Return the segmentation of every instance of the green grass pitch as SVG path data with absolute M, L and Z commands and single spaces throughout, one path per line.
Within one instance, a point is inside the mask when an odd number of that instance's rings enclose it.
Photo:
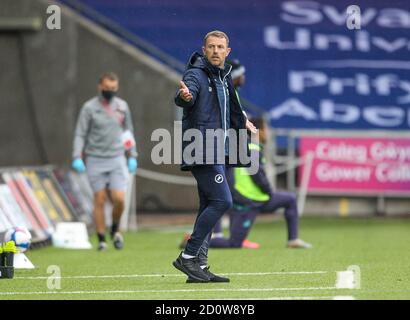
M 313 244 L 312 250 L 285 249 L 286 228 L 283 219 L 256 223 L 248 239 L 261 243 L 261 248 L 257 250 L 245 249 L 210 249 L 211 271 L 230 275 L 231 284 L 185 284 L 186 278 L 170 264 L 179 254 L 178 245 L 183 235 L 183 230 L 168 229 L 158 230 L 140 230 L 134 233 L 126 233 L 126 247 L 121 251 L 116 251 L 111 244 L 107 252 L 56 249 L 51 247 L 28 252 L 27 255 L 36 266 L 35 270 L 16 270 L 14 279 L 0 279 L 0 299 L 237 299 L 331 299 L 342 296 L 357 299 L 410 299 L 410 220 L 406 219 L 303 218 L 301 222 L 301 238 Z M 361 289 L 335 289 L 336 272 L 345 270 L 352 265 L 359 265 L 361 273 Z M 53 289 L 59 282 L 48 277 L 47 268 L 51 265 L 59 266 L 61 273 L 61 288 Z

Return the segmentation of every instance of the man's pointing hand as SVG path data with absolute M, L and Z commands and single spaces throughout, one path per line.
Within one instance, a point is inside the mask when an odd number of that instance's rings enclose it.
M 183 81 L 180 81 L 180 87 L 179 94 L 182 99 L 187 102 L 191 101 L 193 97 L 188 88 Z

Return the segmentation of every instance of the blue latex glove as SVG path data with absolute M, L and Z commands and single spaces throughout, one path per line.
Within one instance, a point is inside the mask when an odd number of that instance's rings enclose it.
M 78 158 L 76 159 L 74 159 L 72 163 L 72 168 L 79 173 L 81 173 L 85 172 L 86 168 L 84 163 L 82 159 Z
M 135 173 L 137 169 L 137 159 L 132 157 L 128 159 L 128 169 L 130 173 Z

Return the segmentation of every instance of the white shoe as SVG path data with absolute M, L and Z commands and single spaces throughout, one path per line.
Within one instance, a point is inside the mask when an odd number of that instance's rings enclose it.
M 108 248 L 107 243 L 105 242 L 99 242 L 97 250 L 100 251 L 106 251 Z
M 295 240 L 288 241 L 287 246 L 289 248 L 293 248 L 310 249 L 314 247 L 310 244 L 306 242 L 301 239 L 293 239 Z
M 115 249 L 120 250 L 123 248 L 124 244 L 124 240 L 122 235 L 118 232 L 116 232 L 113 237 L 113 242 Z

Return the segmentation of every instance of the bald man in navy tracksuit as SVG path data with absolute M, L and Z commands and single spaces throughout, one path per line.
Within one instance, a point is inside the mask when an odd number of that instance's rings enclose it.
M 203 145 L 206 145 L 207 137 L 205 133 L 207 129 L 222 129 L 223 135 L 222 151 L 220 145 L 215 144 L 214 151 L 204 148 L 197 157 L 187 158 L 184 152 L 191 141 L 182 141 L 183 157 L 181 169 L 191 171 L 198 184 L 198 191 L 200 202 L 198 215 L 191 236 L 184 250 L 172 264 L 188 276 L 187 282 L 229 282 L 228 278 L 217 276 L 209 271 L 208 260 L 208 253 L 209 241 L 213 227 L 223 214 L 232 207 L 232 198 L 225 174 L 225 165 L 234 166 L 246 166 L 251 164 L 238 164 L 240 157 L 236 163 L 229 163 L 229 146 L 228 129 L 232 129 L 238 132 L 241 129 L 248 129 L 256 133 L 256 129 L 247 119 L 236 96 L 230 74 L 232 66 L 224 62 L 230 51 L 228 37 L 224 32 L 214 31 L 207 34 L 204 39 L 203 54 L 195 53 L 191 56 L 175 99 L 175 103 L 184 109 L 182 123 L 183 134 L 190 129 L 198 129 L 203 137 Z M 243 151 L 249 156 L 249 151 L 246 140 L 237 142 L 238 152 Z M 217 156 L 222 154 L 223 161 Z

